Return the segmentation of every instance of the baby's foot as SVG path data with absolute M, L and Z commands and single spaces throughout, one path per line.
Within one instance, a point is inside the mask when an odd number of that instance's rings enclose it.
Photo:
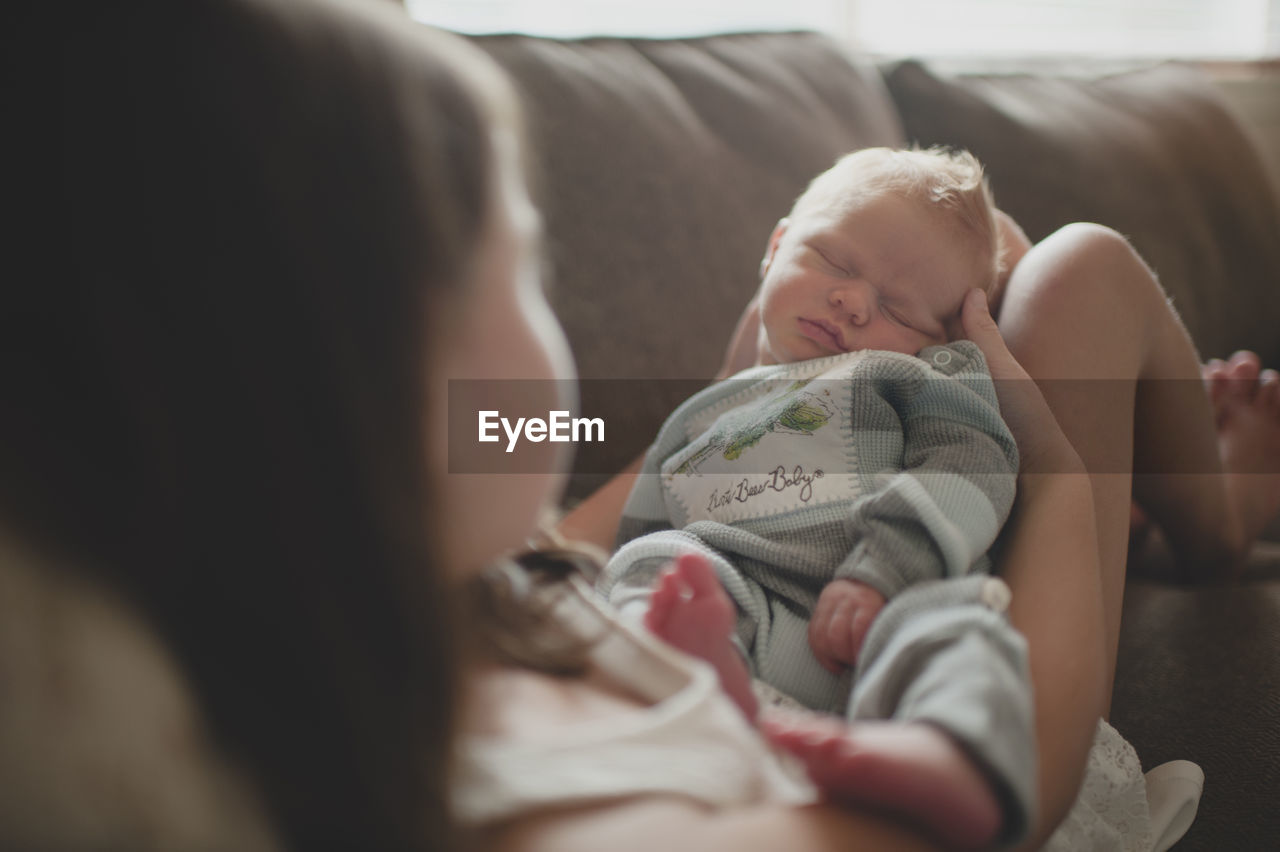
M 730 638 L 736 622 L 736 608 L 722 588 L 712 568 L 705 558 L 696 554 L 687 554 L 678 558 L 671 568 L 662 574 L 653 592 L 644 623 L 651 632 L 682 651 L 710 663 L 717 671 L 722 688 L 751 721 L 757 717 L 758 704 L 751 687 L 751 678 L 745 663 Z
M 960 747 L 932 724 L 874 722 L 847 724 L 836 718 L 772 712 L 761 719 L 761 730 L 771 742 L 801 759 L 811 778 L 829 800 L 883 810 L 924 828 L 949 848 L 972 849 L 986 847 L 996 839 L 1002 822 L 1001 807 L 988 781 Z

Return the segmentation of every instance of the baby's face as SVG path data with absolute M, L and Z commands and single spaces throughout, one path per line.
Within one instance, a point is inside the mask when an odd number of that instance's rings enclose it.
M 982 259 L 967 231 L 951 223 L 946 214 L 923 207 L 896 194 L 882 194 L 839 206 L 808 209 L 781 223 L 770 241 L 760 293 L 762 325 L 758 363 L 786 363 L 863 349 L 889 350 L 913 355 L 926 346 L 949 341 L 958 327 L 959 309 L 968 290 L 984 284 Z

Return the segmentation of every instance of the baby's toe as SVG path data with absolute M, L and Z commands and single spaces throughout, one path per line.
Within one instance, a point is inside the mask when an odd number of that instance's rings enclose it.
M 649 601 L 649 607 L 646 614 L 646 622 L 651 628 L 663 622 L 676 603 L 682 598 L 684 586 L 683 582 L 675 572 L 668 570 L 660 575 L 652 591 Z

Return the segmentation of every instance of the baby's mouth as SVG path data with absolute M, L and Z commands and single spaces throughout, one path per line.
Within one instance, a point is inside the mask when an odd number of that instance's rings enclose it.
M 833 323 L 824 319 L 815 319 L 799 318 L 801 332 L 811 339 L 834 352 L 850 352 L 849 346 L 845 343 L 841 329 Z

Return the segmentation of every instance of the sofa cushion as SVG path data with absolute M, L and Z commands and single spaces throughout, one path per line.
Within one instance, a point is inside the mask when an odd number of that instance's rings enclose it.
M 809 180 L 845 152 L 864 146 L 903 144 L 901 130 L 877 69 L 855 63 L 828 39 L 810 33 L 725 35 L 679 40 L 605 39 L 567 41 L 519 36 L 482 36 L 472 39 L 511 74 L 522 99 L 533 152 L 535 197 L 545 217 L 551 273 L 550 297 L 568 336 L 582 377 L 601 381 L 583 383 L 583 412 L 606 420 L 606 445 L 580 445 L 577 471 L 617 471 L 651 441 L 663 419 L 690 390 L 690 383 L 627 385 L 632 378 L 710 377 L 716 370 L 738 316 L 757 285 L 757 269 L 771 230 Z M 582 494 L 598 479 L 576 480 L 573 490 Z
M 937 74 L 915 61 L 885 66 L 887 85 L 899 109 L 907 137 L 924 145 L 945 144 L 967 147 L 987 165 L 997 202 L 1020 222 L 1034 241 L 1070 221 L 1097 221 L 1123 232 L 1153 267 L 1172 299 L 1204 355 L 1224 355 L 1239 347 L 1256 349 L 1267 363 L 1280 362 L 1280 202 L 1256 147 L 1206 76 L 1188 67 L 1165 65 L 1093 78 L 1037 75 L 949 76 Z
M 1274 848 L 1280 833 L 1280 779 L 1275 758 L 1280 751 L 1280 544 L 1262 544 L 1254 552 L 1249 573 L 1241 584 L 1206 588 L 1179 587 L 1130 578 L 1125 591 L 1121 641 L 1114 688 L 1111 722 L 1132 742 L 1146 769 L 1172 759 L 1190 759 L 1205 771 L 1205 786 L 1196 821 L 1176 848 L 1182 852 Z M 1168 563 L 1169 553 L 1157 544 L 1147 562 Z

